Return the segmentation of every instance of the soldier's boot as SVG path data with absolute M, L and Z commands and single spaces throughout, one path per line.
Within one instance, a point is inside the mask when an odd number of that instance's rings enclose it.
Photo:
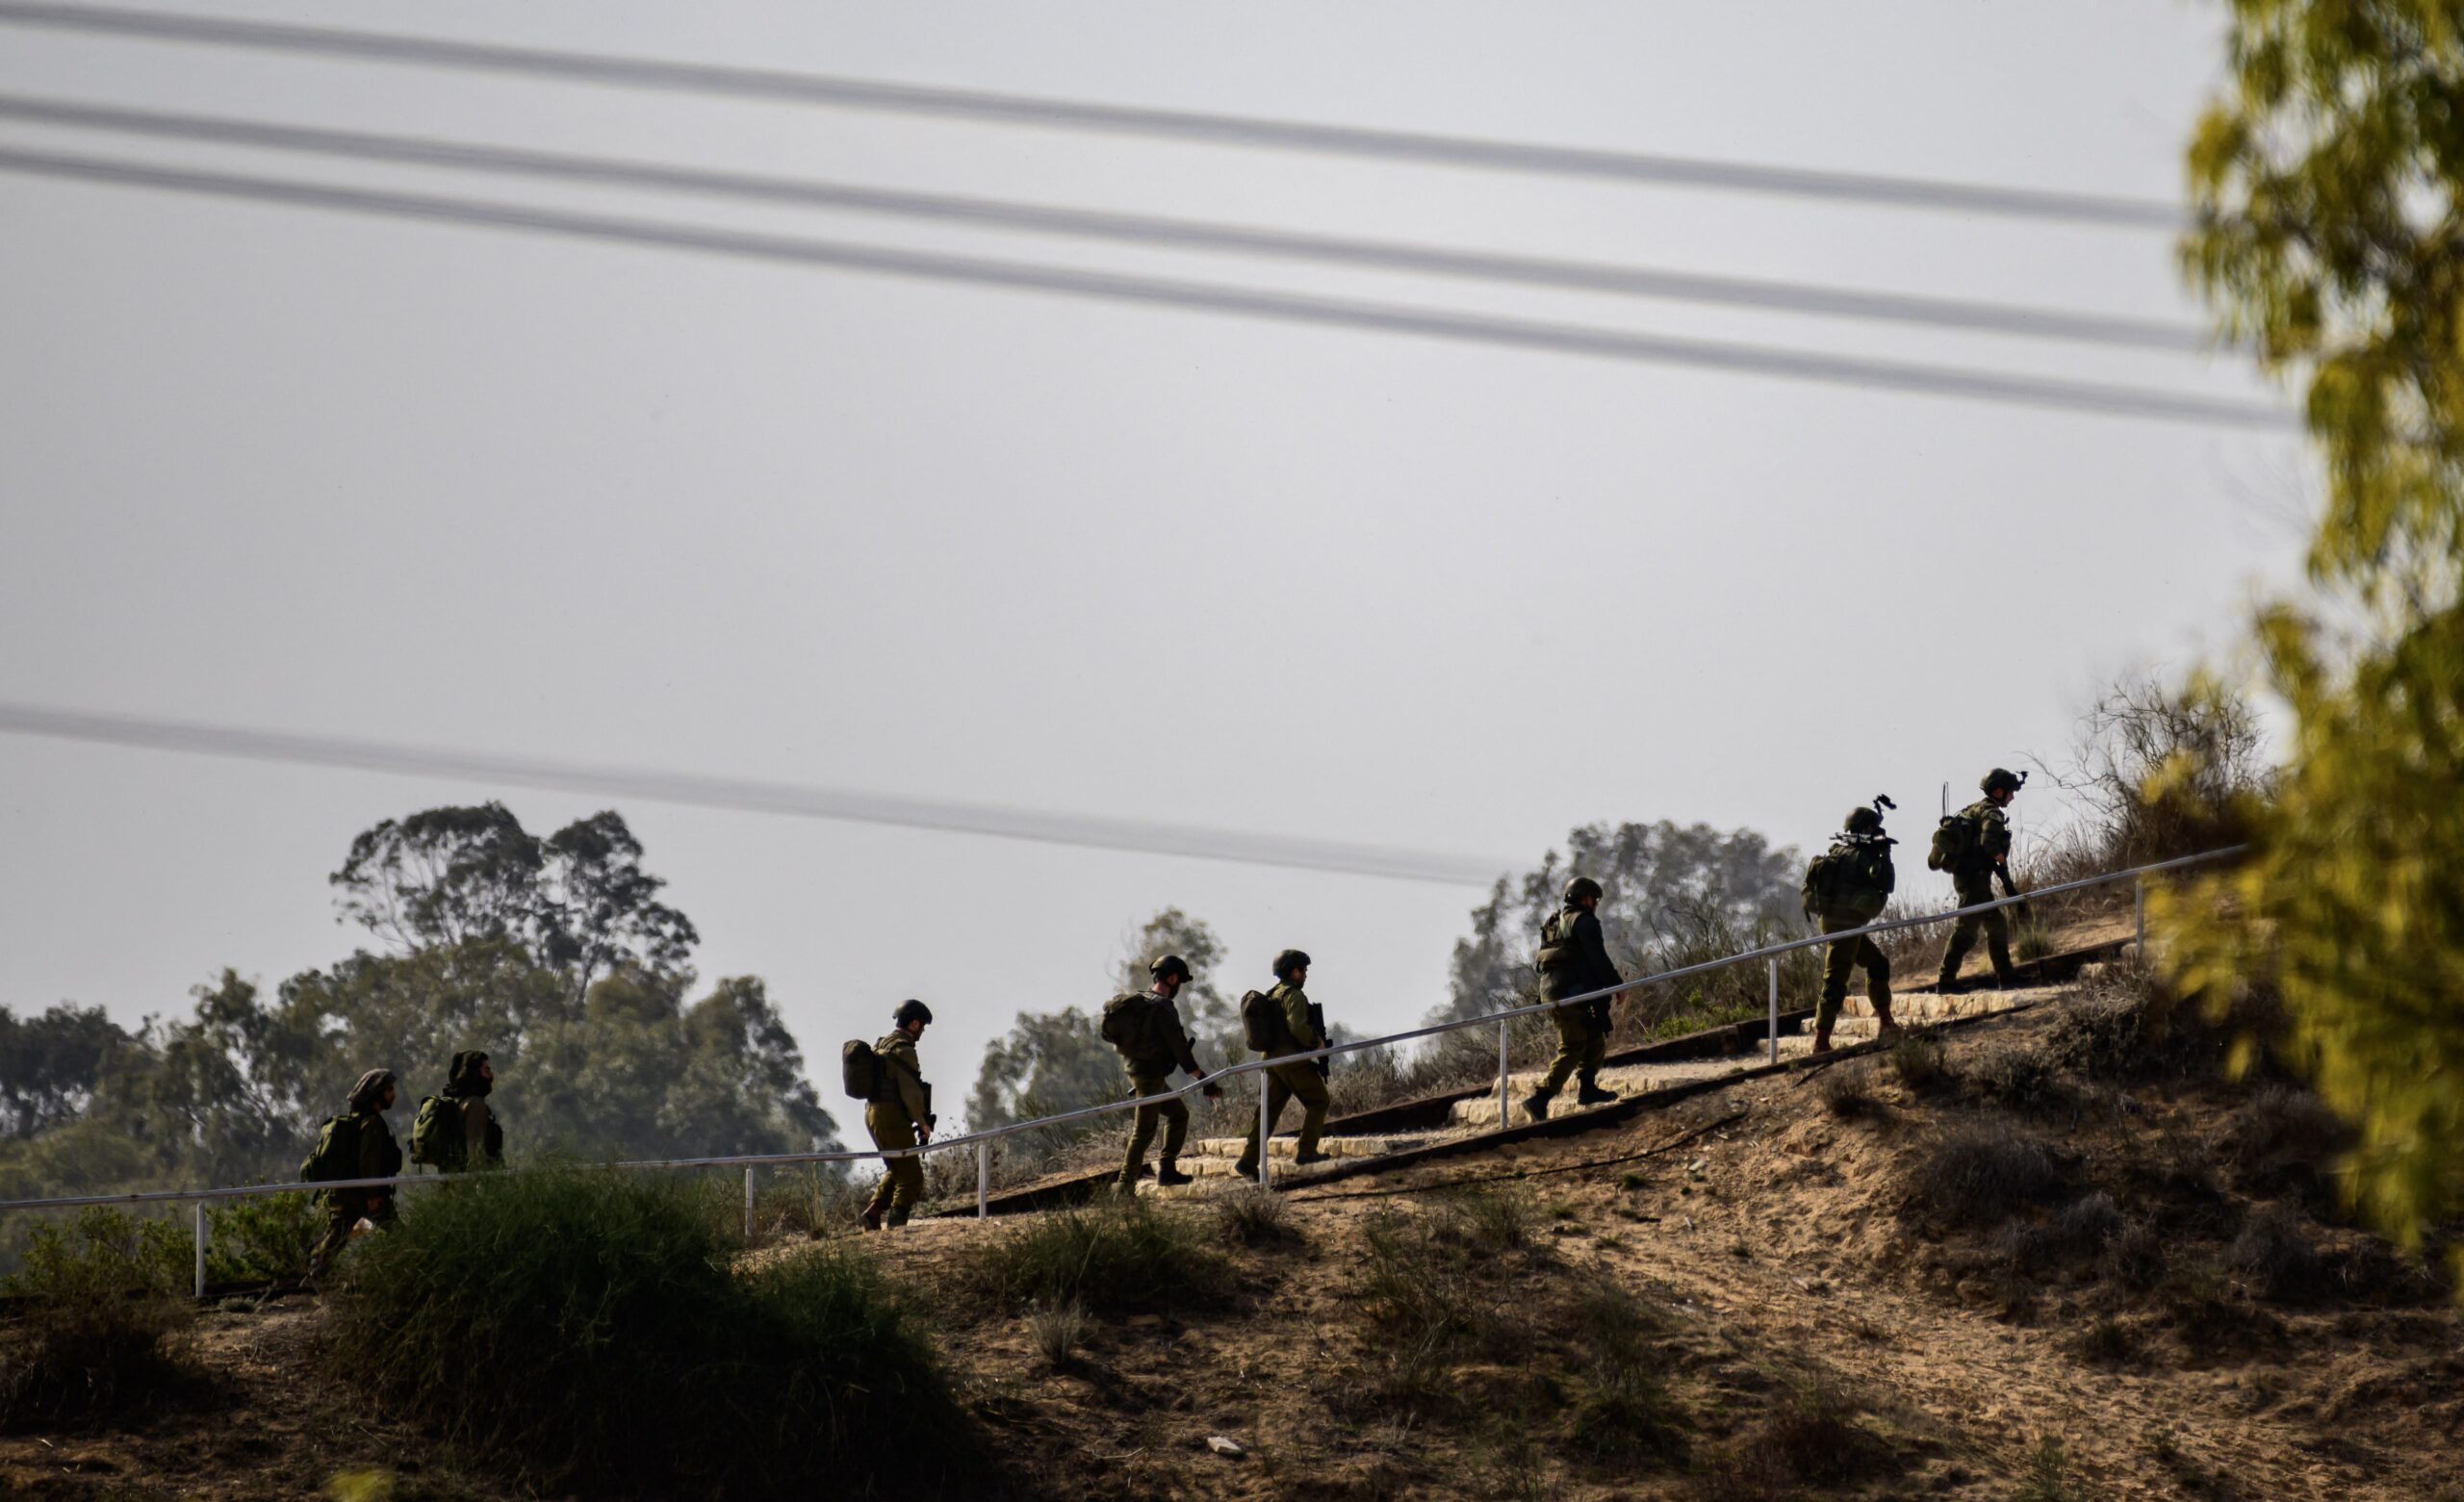
M 1522 1099 L 1520 1103 L 1531 1120 L 1540 1121 L 1547 1119 L 1553 1097 L 1550 1093 L 1536 1090 Z
M 1299 1165 L 1307 1165 L 1328 1161 L 1332 1156 L 1321 1150 L 1313 1149 L 1296 1153 L 1296 1163 Z
M 2017 988 L 2020 984 L 2006 946 L 1995 945 L 1990 952 L 1994 972 L 1992 984 L 1995 989 L 2007 991 Z
M 890 1228 L 904 1227 L 909 1222 L 909 1211 L 903 1208 L 894 1208 L 882 1217 L 882 1224 Z
M 1193 1176 L 1180 1171 L 1175 1162 L 1166 1162 L 1157 1169 L 1155 1177 L 1159 1185 L 1168 1186 L 1185 1185 L 1194 1182 Z
M 1888 999 L 1875 998 L 1872 1003 L 1877 1022 L 1877 1039 L 1886 1043 L 1895 1041 L 1904 1035 L 1905 1031 L 1893 1018 Z
M 1253 1181 L 1257 1175 L 1257 1164 L 1254 1158 L 1245 1158 L 1235 1161 L 1234 1174 L 1236 1178 Z
M 883 1226 L 883 1213 L 878 1208 L 868 1205 L 860 1211 L 858 1218 L 862 1229 L 867 1232 L 880 1231 Z
M 1823 1026 L 1816 1029 L 1810 1051 L 1816 1056 L 1833 1052 L 1833 1029 L 1827 1026 Z
M 1612 1103 L 1622 1098 L 1618 1093 L 1606 1090 L 1598 1085 L 1596 1078 L 1578 1078 L 1577 1106 L 1588 1106 Z

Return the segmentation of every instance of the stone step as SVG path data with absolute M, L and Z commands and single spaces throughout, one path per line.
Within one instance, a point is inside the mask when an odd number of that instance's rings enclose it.
M 1349 1158 L 1372 1157 L 1421 1145 L 1428 1139 L 1426 1133 L 1408 1136 L 1373 1135 L 1322 1137 L 1319 1149 L 1331 1157 Z M 1194 1172 L 1200 1170 L 1194 1165 L 1218 1160 L 1227 1164 L 1238 1158 L 1247 1146 L 1245 1138 L 1223 1137 L 1193 1140 L 1184 1146 L 1183 1166 Z M 1289 1160 L 1297 1154 L 1297 1138 L 1293 1135 L 1278 1135 L 1269 1140 L 1269 1156 L 1277 1160 Z

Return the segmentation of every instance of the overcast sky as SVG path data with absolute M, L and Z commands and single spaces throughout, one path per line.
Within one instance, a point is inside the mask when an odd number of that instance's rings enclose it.
M 0 700 L 1435 849 L 1527 865 L 1578 822 L 1697 819 L 1810 845 L 1877 791 L 1920 816 L 1993 764 L 2061 753 L 2097 683 L 2228 649 L 2258 583 L 2293 571 L 2312 471 L 2293 441 L 2251 432 L 1993 406 L 0 176 Z M 218 13 L 1315 121 L 2167 199 L 2219 53 L 2217 7 L 2184 4 L 1085 6 L 668 5 L 223 5 Z M 0 28 L 0 89 L 1613 262 L 2199 321 L 2165 236 L 954 123 Z M 1099 1002 L 1125 932 L 1165 904 L 1204 916 L 1229 940 L 1236 994 L 1288 943 L 1317 955 L 1312 993 L 1362 1031 L 1406 1025 L 1435 1004 L 1477 890 L 629 802 L 622 809 L 704 936 L 702 973 L 764 976 L 816 1065 L 911 994 L 937 1010 L 925 1059 L 952 1099 L 1016 1010 Z M 175 1008 L 224 965 L 270 981 L 348 952 L 325 881 L 359 828 L 422 806 L 500 796 L 542 833 L 603 800 L 0 737 L 0 1004 L 99 1003 L 123 1022 Z M 2242 363 L 1269 264 L 615 191 L 567 190 L 6 125 L 5 142 L 1753 343 L 2256 398 Z

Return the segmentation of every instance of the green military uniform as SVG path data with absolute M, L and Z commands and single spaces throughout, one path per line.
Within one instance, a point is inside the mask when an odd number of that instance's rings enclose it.
M 334 1127 L 337 1133 L 355 1137 L 347 1171 L 336 1177 L 366 1179 L 394 1177 L 401 1171 L 402 1154 L 376 1104 L 394 1081 L 390 1071 L 369 1071 L 354 1089 L 347 1111 Z M 311 1253 L 307 1272 L 314 1279 L 334 1255 L 347 1245 L 358 1221 L 365 1217 L 380 1230 L 391 1230 L 397 1218 L 394 1187 L 327 1189 L 317 1196 L 327 1216 L 327 1230 Z
M 1169 1077 L 1176 1068 L 1194 1076 L 1203 1076 L 1172 999 L 1151 990 L 1115 998 L 1106 1007 L 1112 1040 L 1122 1055 L 1132 1098 L 1162 1094 L 1169 1089 Z M 1164 1133 L 1158 1175 L 1178 1175 L 1178 1158 L 1186 1141 L 1191 1117 L 1185 1103 L 1176 1098 L 1138 1107 L 1118 1183 L 1121 1193 L 1132 1193 L 1160 1121 Z
M 1559 1000 L 1617 985 L 1622 980 L 1606 953 L 1603 927 L 1594 912 L 1569 903 L 1544 927 L 1544 973 L 1549 999 Z M 1527 1100 L 1546 1106 L 1572 1077 L 1578 1081 L 1578 1098 L 1597 1094 L 1596 1077 L 1605 1058 L 1609 1020 L 1605 1000 L 1557 1007 L 1550 1013 L 1561 1045 L 1542 1082 Z
M 1809 909 L 1825 934 L 1862 928 L 1879 917 L 1895 886 L 1895 872 L 1889 851 L 1894 841 L 1884 835 L 1880 807 L 1853 809 L 1844 830 L 1809 875 L 1806 895 Z M 1854 970 L 1861 965 L 1866 972 L 1868 994 L 1884 1037 L 1898 1032 L 1891 1016 L 1888 960 L 1869 934 L 1827 945 L 1820 995 L 1815 1013 L 1815 1050 L 1827 1049 Z
M 1305 1113 L 1297 1140 L 1297 1158 L 1305 1162 L 1319 1158 L 1321 1136 L 1330 1101 L 1327 1083 L 1313 1060 L 1273 1066 L 1267 1070 L 1266 1131 L 1270 1134 L 1288 1100 L 1298 1099 Z M 1267 994 L 1276 1002 L 1285 1026 L 1287 1043 L 1259 1053 L 1262 1059 L 1314 1050 L 1326 1044 L 1313 1024 L 1311 1006 L 1301 986 L 1280 981 Z M 1252 1125 L 1236 1170 L 1243 1177 L 1255 1177 L 1260 1148 L 1259 1127 Z
M 481 1051 L 466 1051 L 453 1056 L 447 1085 L 441 1093 L 453 1107 L 452 1150 L 440 1171 L 450 1173 L 502 1167 L 503 1131 L 487 1098 L 493 1083 L 477 1072 L 490 1056 Z
M 1892 1031 L 1889 963 L 1870 934 L 1831 944 L 1826 951 L 1821 991 L 1815 1014 L 1817 1036 L 1829 1035 L 1845 1001 L 1853 968 L 1863 967 L 1866 977 L 1868 998 L 1883 1031 Z M 1854 920 L 1824 914 L 1819 918 L 1820 929 L 1825 934 L 1861 927 L 1871 919 Z
M 865 1105 L 865 1125 L 877 1147 L 886 1151 L 919 1146 L 918 1127 L 932 1121 L 930 1087 L 922 1079 L 916 1041 L 902 1029 L 881 1038 L 874 1047 L 886 1087 L 883 1096 Z M 924 1176 L 920 1155 L 885 1158 L 885 1173 L 863 1213 L 868 1223 L 876 1216 L 888 1226 L 904 1225 L 924 1192 Z
M 1956 817 L 1971 825 L 1972 834 L 1965 853 L 1951 870 L 1958 905 L 1967 906 L 1993 901 L 1993 874 L 2006 860 L 2013 844 L 2007 813 L 1989 797 L 1970 804 Z M 1955 987 L 1959 969 L 1982 929 L 1986 940 L 1997 985 L 2010 986 L 2015 982 L 2009 946 L 2009 928 L 2004 908 L 1958 918 L 1942 959 L 1938 989 L 1948 990 Z

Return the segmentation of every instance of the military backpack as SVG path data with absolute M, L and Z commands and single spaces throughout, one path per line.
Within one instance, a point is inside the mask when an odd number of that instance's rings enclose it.
M 1981 834 L 1977 821 L 1964 813 L 1943 816 L 1933 834 L 1928 854 L 1928 868 L 1935 871 L 1956 871 L 1967 863 L 1981 846 Z
M 1239 1002 L 1246 1048 L 1264 1053 L 1295 1049 L 1297 1040 L 1293 1037 L 1279 999 L 1270 993 L 1251 990 L 1245 993 Z
M 463 1113 L 468 1103 L 465 1098 L 447 1095 L 432 1095 L 422 1098 L 410 1131 L 410 1161 L 447 1171 L 459 1171 L 471 1167 Z M 482 1150 L 490 1164 L 502 1160 L 502 1130 L 490 1107 Z
M 356 1177 L 360 1143 L 361 1123 L 355 1112 L 326 1118 L 320 1126 L 315 1146 L 300 1165 L 299 1178 L 302 1183 L 321 1183 Z
M 1892 883 L 1886 846 L 1842 839 L 1810 863 L 1800 890 L 1807 912 L 1861 926 L 1879 915 L 1886 904 Z
M 458 1108 L 460 1102 L 430 1094 L 420 1101 L 410 1133 L 410 1158 L 412 1162 L 443 1169 L 460 1167 L 464 1152 L 463 1129 Z
M 1138 1056 L 1152 1053 L 1153 1024 L 1157 998 L 1150 993 L 1133 992 L 1116 996 L 1105 1004 L 1099 1027 L 1099 1035 L 1125 1056 Z
M 842 1049 L 842 1085 L 850 1099 L 868 1103 L 884 1099 L 886 1093 L 886 1082 L 884 1062 L 871 1044 L 860 1039 L 847 1040 Z
M 1573 967 L 1578 959 L 1572 940 L 1577 911 L 1562 908 L 1545 920 L 1542 929 L 1542 943 L 1534 957 L 1534 970 L 1543 976 L 1553 977 Z

